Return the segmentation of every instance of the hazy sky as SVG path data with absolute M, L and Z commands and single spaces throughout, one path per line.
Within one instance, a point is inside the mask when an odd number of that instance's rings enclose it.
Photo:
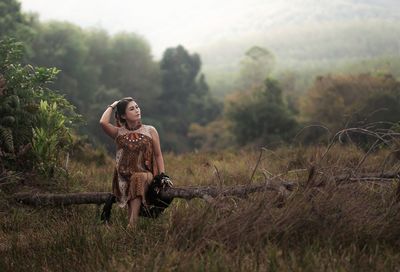
M 245 19 L 251 19 L 251 10 L 254 10 L 254 5 L 263 5 L 268 0 L 146 0 L 83 0 L 70 0 L 66 1 L 46 0 L 19 0 L 22 4 L 22 10 L 35 12 L 40 15 L 41 20 L 47 20 L 52 19 L 69 21 L 84 27 L 101 27 L 112 33 L 122 31 L 135 32 L 145 37 L 150 43 L 155 55 L 159 57 L 165 48 L 179 44 L 189 47 L 196 47 L 210 40 L 223 37 L 225 33 L 233 33 L 239 22 Z

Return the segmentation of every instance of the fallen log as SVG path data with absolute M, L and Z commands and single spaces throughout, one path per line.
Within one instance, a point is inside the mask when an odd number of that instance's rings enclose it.
M 273 191 L 278 191 L 284 193 L 292 184 L 289 183 L 281 185 L 272 184 L 266 183 L 268 184 L 250 185 L 244 185 L 232 187 L 219 188 L 215 186 L 183 187 L 179 187 L 165 188 L 161 190 L 159 195 L 161 199 L 166 199 L 181 198 L 189 200 L 195 198 L 199 198 L 208 199 L 220 196 L 229 196 L 244 197 L 254 192 Z M 113 195 L 108 192 L 90 192 L 88 193 L 51 194 L 42 194 L 20 193 L 15 194 L 14 198 L 17 202 L 33 206 L 65 206 L 75 204 L 103 204 Z
M 264 184 L 258 184 L 242 185 L 227 187 L 208 186 L 188 187 L 179 187 L 165 188 L 161 190 L 159 195 L 161 199 L 168 199 L 181 198 L 189 200 L 195 198 L 201 198 L 207 201 L 218 196 L 229 196 L 244 197 L 251 193 L 269 191 L 277 191 L 283 194 L 286 194 L 297 186 L 297 182 L 286 181 L 282 181 L 278 183 L 274 182 L 267 182 Z M 113 196 L 110 192 L 89 192 L 85 193 L 53 194 L 44 194 L 18 193 L 13 196 L 17 202 L 34 206 L 63 206 L 75 204 L 103 204 Z M 349 174 L 344 174 L 332 177 L 332 178 L 338 185 L 350 182 L 365 181 L 387 181 L 396 178 L 400 178 L 400 172 L 388 172 L 386 173 L 372 173 L 360 174 L 356 176 Z
M 172 187 L 162 188 L 156 196 L 147 206 L 142 205 L 140 209 L 140 216 L 156 218 L 167 208 L 174 198 L 181 198 L 189 200 L 195 198 L 201 198 L 211 204 L 215 203 L 214 198 L 221 196 L 228 196 L 245 197 L 251 193 L 269 191 L 277 191 L 284 200 L 288 193 L 298 186 L 298 183 L 287 181 L 274 182 L 267 179 L 266 184 L 260 184 L 240 185 L 232 187 L 203 186 L 195 187 Z M 105 204 L 101 216 L 101 220 L 105 223 L 110 221 L 112 207 L 116 200 L 115 196 L 108 192 L 89 192 L 87 193 L 51 194 L 42 194 L 20 193 L 14 195 L 14 198 L 17 202 L 34 206 L 65 206 L 75 204 Z M 348 174 L 335 176 L 333 179 L 338 185 L 350 182 L 369 180 L 378 180 L 383 179 L 387 180 L 400 177 L 398 172 L 394 173 L 364 174 L 355 177 Z M 400 184 L 397 189 L 400 193 Z M 149 192 L 154 192 L 150 189 Z
M 272 191 L 276 191 L 284 193 L 288 190 L 292 190 L 293 186 L 292 182 L 285 182 L 281 184 L 276 184 L 270 183 L 254 185 L 239 185 L 232 187 L 219 188 L 214 186 L 192 187 L 184 187 L 168 188 L 164 189 L 161 193 L 161 198 L 181 198 L 189 200 L 193 198 L 207 198 L 211 197 L 213 198 L 221 196 L 228 196 L 245 197 L 249 194 L 257 192 Z
M 57 194 L 42 194 L 34 193 L 36 194 L 28 193 L 20 193 L 14 194 L 14 198 L 17 202 L 28 205 L 35 206 L 65 206 L 75 204 L 103 204 L 113 195 L 108 192 L 87 192 L 85 193 L 79 193 Z

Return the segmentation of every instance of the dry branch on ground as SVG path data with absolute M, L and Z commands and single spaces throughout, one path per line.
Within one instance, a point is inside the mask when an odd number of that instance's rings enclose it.
M 271 191 L 278 191 L 284 193 L 291 184 L 287 184 L 286 188 L 284 184 L 278 185 L 266 183 L 267 184 L 238 186 L 232 187 L 220 188 L 213 186 L 183 187 L 165 188 L 160 193 L 160 198 L 164 199 L 181 198 L 189 200 L 193 198 L 199 198 L 208 199 L 220 196 L 231 196 L 244 197 L 249 194 L 256 192 Z M 14 198 L 17 202 L 34 206 L 55 206 L 77 204 L 103 204 L 113 195 L 108 192 L 91 192 L 89 193 L 50 194 L 42 194 L 20 193 L 14 195 Z
M 263 184 L 257 184 L 241 185 L 229 187 L 208 186 L 188 187 L 175 187 L 162 189 L 160 193 L 160 198 L 165 199 L 181 198 L 189 200 L 195 198 L 201 198 L 207 201 L 218 196 L 228 196 L 245 197 L 249 194 L 257 192 L 271 191 L 275 191 L 283 195 L 287 194 L 297 186 L 296 182 L 289 181 L 271 182 L 267 182 Z M 42 194 L 20 193 L 14 195 L 14 198 L 17 202 L 34 206 L 56 206 L 76 204 L 103 204 L 113 195 L 108 192 L 87 192 L 85 193 L 55 194 Z M 400 172 L 389 172 L 385 173 L 376 173 L 362 174 L 355 176 L 349 174 L 345 174 L 332 177 L 332 179 L 338 185 L 350 182 L 364 181 L 385 182 L 399 177 Z

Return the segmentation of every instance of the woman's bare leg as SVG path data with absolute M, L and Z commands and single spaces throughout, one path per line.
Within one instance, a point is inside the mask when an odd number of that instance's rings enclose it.
M 128 226 L 133 227 L 135 227 L 137 223 L 139 215 L 141 203 L 142 201 L 141 197 L 138 197 L 134 199 L 129 201 L 128 205 L 128 211 L 129 221 Z
M 132 211 L 132 205 L 133 207 L 132 203 L 133 205 L 133 200 L 130 200 L 130 202 L 129 200 L 127 204 L 128 208 L 128 221 L 130 219 Z
M 129 221 L 128 226 L 132 227 L 136 226 L 138 220 L 140 209 L 142 202 L 145 206 L 146 204 L 146 198 L 142 199 L 142 197 L 137 197 L 128 202 L 128 215 Z M 146 196 L 146 194 L 148 190 L 148 186 L 151 181 L 153 177 L 153 175 L 149 172 L 147 173 L 141 173 L 139 174 L 141 179 L 145 181 L 144 184 L 144 192 Z

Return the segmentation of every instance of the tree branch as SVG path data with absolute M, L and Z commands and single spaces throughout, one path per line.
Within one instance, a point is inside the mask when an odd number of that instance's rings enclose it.
M 166 199 L 181 198 L 189 200 L 195 198 L 201 198 L 207 201 L 218 196 L 228 196 L 245 197 L 249 194 L 257 192 L 271 191 L 275 191 L 282 194 L 286 194 L 297 186 L 297 183 L 289 181 L 283 181 L 281 182 L 267 182 L 263 184 L 240 185 L 221 188 L 217 186 L 179 187 L 167 188 L 161 190 L 160 195 L 160 199 Z M 52 194 L 42 194 L 20 193 L 14 195 L 14 198 L 17 202 L 34 206 L 63 206 L 75 204 L 103 204 L 113 195 L 108 192 L 88 192 L 86 193 Z M 363 174 L 356 176 L 352 176 L 349 174 L 334 176 L 333 179 L 338 185 L 351 182 L 364 181 L 384 182 L 396 178 L 400 178 L 400 172 L 388 172 L 386 173 L 375 173 Z
M 215 186 L 183 187 L 166 188 L 160 191 L 160 199 L 166 199 L 181 198 L 189 200 L 193 198 L 199 198 L 208 199 L 220 196 L 231 196 L 244 197 L 254 192 L 273 191 L 277 191 L 288 190 L 282 185 L 260 184 L 262 185 L 252 185 L 229 187 L 220 189 Z M 34 206 L 64 206 L 74 204 L 103 204 L 113 194 L 106 192 L 91 192 L 89 193 L 52 194 L 41 194 L 19 193 L 14 195 L 14 198 L 17 202 Z

